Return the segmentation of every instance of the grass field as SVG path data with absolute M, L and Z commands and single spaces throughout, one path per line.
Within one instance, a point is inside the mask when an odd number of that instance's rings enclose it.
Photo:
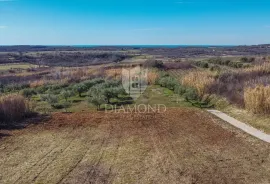
M 32 68 L 37 66 L 35 65 L 34 65 L 26 63 L 17 63 L 13 64 L 9 63 L 10 64 L 0 64 L 0 71 L 4 71 L 12 69 L 27 69 Z

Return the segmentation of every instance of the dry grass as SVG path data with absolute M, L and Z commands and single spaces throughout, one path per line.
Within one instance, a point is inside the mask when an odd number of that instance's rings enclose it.
M 244 90 L 244 94 L 245 108 L 249 111 L 256 114 L 269 114 L 270 112 L 270 86 L 264 86 L 260 85 L 255 88 L 247 88 Z
M 270 72 L 270 63 L 268 62 L 264 62 L 263 64 L 257 65 L 253 67 L 247 68 L 243 70 L 245 73 L 254 73 L 265 74 L 269 74 Z
M 0 114 L 1 120 L 3 120 L 5 122 L 11 122 L 19 120 L 21 120 L 25 115 L 26 114 L 30 112 L 28 104 L 23 96 L 19 95 L 6 95 L 8 96 L 4 96 L 0 97 Z
M 120 68 L 113 68 L 111 69 L 107 69 L 105 72 L 106 77 L 118 79 L 121 79 L 122 71 L 122 69 Z
M 34 88 L 45 85 L 46 84 L 48 84 L 44 81 L 46 80 L 35 80 L 37 81 L 30 82 L 30 87 L 33 88 Z
M 209 86 L 213 84 L 215 82 L 215 78 L 214 78 L 213 74 L 207 71 L 193 71 L 191 72 L 190 72 L 186 75 L 183 77 L 182 81 L 181 81 L 183 85 L 195 88 L 197 91 L 199 96 L 201 97 L 208 93 Z
M 157 71 L 152 70 L 148 72 L 148 84 L 150 85 L 154 85 L 155 84 L 158 77 L 158 75 Z
M 0 183 L 48 183 L 52 184 L 61 183 L 97 183 L 128 184 L 136 183 L 183 184 L 198 183 L 202 184 L 217 183 L 221 184 L 230 183 L 240 184 L 269 183 L 269 146 L 234 129 L 220 122 L 207 113 L 198 110 L 169 108 L 165 114 L 159 114 L 152 113 L 146 114 L 116 114 L 98 112 L 65 114 L 59 113 L 53 114 L 50 120 L 35 126 L 30 126 L 22 130 L 7 132 L 14 135 L 1 140 L 0 162 L 1 166 Z

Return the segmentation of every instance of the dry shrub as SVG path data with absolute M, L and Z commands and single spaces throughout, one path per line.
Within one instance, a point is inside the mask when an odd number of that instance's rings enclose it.
M 164 63 L 164 68 L 165 70 L 178 69 L 191 69 L 195 67 L 189 62 L 167 62 L 169 63 Z
M 215 82 L 215 78 L 214 77 L 211 73 L 203 71 L 193 71 L 191 72 L 190 72 L 186 75 L 183 77 L 182 81 L 182 85 L 192 87 L 196 89 L 199 96 L 202 97 L 206 94 L 208 93 L 209 89 L 210 86 Z
M 249 111 L 254 113 L 263 114 L 269 114 L 270 112 L 270 86 L 265 86 L 261 85 L 254 88 L 245 88 L 244 93 L 245 108 Z
M 30 86 L 31 88 L 35 88 L 40 86 L 44 86 L 46 84 L 44 80 L 35 80 L 37 81 L 30 82 Z
M 20 95 L 6 95 L 8 96 L 4 96 L 0 97 L 0 117 L 1 123 L 4 122 L 12 122 L 20 120 L 24 118 L 30 112 L 28 103 L 24 97 Z
M 105 72 L 106 77 L 111 78 L 120 79 L 122 74 L 122 69 L 120 68 L 116 68 L 114 69 L 106 69 Z
M 157 79 L 159 76 L 157 72 L 155 71 L 149 71 L 147 75 L 148 75 L 148 83 L 149 85 L 153 85 L 156 84 Z
M 267 74 L 269 74 L 270 72 L 270 64 L 269 62 L 265 62 L 259 65 L 256 65 L 256 66 L 244 69 L 244 73 L 253 73 L 257 75 L 257 76 L 261 76 Z

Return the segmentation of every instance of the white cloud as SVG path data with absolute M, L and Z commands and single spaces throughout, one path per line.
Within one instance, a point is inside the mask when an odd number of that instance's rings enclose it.
M 0 29 L 4 29 L 8 27 L 6 26 L 1 26 L 0 24 Z

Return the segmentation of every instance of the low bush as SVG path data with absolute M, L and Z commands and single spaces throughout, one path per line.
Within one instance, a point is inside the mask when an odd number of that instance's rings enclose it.
M 21 120 L 27 116 L 28 114 L 29 116 L 30 111 L 28 103 L 23 96 L 19 95 L 6 95 L 8 96 L 4 96 L 0 97 L 0 123 L 13 123 L 17 121 Z
M 196 90 L 192 88 L 187 88 L 184 93 L 183 95 L 186 101 L 191 101 L 192 100 L 193 101 L 198 100 L 198 96 Z
M 162 61 L 158 60 L 148 60 L 144 62 L 144 67 L 154 68 L 163 69 L 164 67 L 164 63 Z
M 51 105 L 54 109 L 63 109 L 64 107 L 64 105 L 60 103 L 55 103 Z
M 4 87 L 3 91 L 6 92 L 10 92 L 19 91 L 26 88 L 28 88 L 31 86 L 27 83 L 13 83 L 9 84 L 5 86 Z
M 163 77 L 159 79 L 158 84 L 163 87 L 165 87 L 171 90 L 174 90 L 177 85 L 178 85 L 178 81 L 176 79 L 169 76 L 165 76 L 167 77 Z
M 59 100 L 57 96 L 52 94 L 46 94 L 44 95 L 40 95 L 40 99 L 43 101 L 47 101 L 53 108 L 53 105 L 58 103 Z
M 165 70 L 176 69 L 190 69 L 195 67 L 193 66 L 192 66 L 190 62 L 171 62 L 167 63 L 164 63 L 164 68 Z
M 181 95 L 185 94 L 186 90 L 187 89 L 183 86 L 179 84 L 175 86 L 174 91 L 175 94 Z
M 199 61 L 195 62 L 195 65 L 202 68 L 209 68 L 209 64 L 206 62 L 202 61 Z
M 92 87 L 98 84 L 104 83 L 105 81 L 105 80 L 101 78 L 97 78 L 97 79 L 88 80 L 83 82 L 83 83 L 86 87 L 86 90 L 88 90 Z
M 37 94 L 38 93 L 34 90 L 36 89 L 28 88 L 26 90 L 25 88 L 22 92 L 22 95 L 26 98 L 31 98 L 32 96 Z

